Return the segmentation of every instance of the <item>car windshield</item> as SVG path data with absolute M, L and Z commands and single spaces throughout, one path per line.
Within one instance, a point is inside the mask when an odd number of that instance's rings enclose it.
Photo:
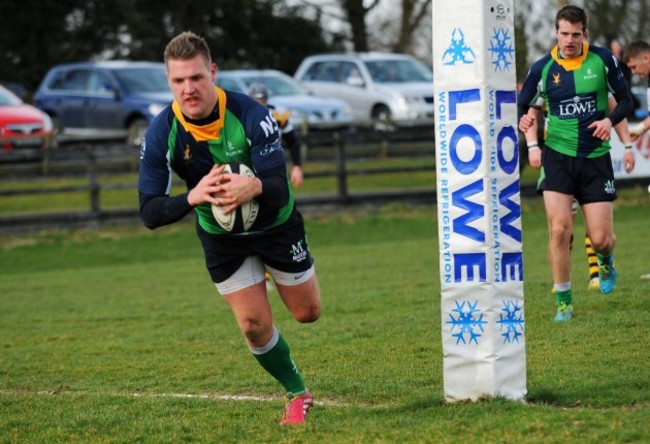
M 136 93 L 149 93 L 170 92 L 165 73 L 165 69 L 163 65 L 160 67 L 132 68 L 116 70 L 115 74 L 124 87 L 127 93 L 131 94 Z
M 378 83 L 411 82 L 432 82 L 432 72 L 427 66 L 419 61 L 405 59 L 403 60 L 379 60 L 365 61 L 365 64 L 374 82 Z
M 4 91 L 4 90 L 0 89 L 0 106 L 19 105 L 23 102 L 17 97 L 10 93 Z
M 278 96 L 307 95 L 310 94 L 308 90 L 292 80 L 291 78 L 284 78 L 280 76 L 264 75 L 257 76 L 244 77 L 243 80 L 246 84 L 247 90 L 252 84 L 259 83 L 264 84 L 268 91 L 269 97 Z

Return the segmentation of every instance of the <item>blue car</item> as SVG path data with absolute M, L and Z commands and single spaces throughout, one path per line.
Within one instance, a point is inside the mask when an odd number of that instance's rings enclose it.
M 48 72 L 34 96 L 35 105 L 51 117 L 60 139 L 75 136 L 79 138 L 104 135 L 123 136 L 128 143 L 139 146 L 141 139 L 153 118 L 174 99 L 167 83 L 164 63 L 123 61 L 101 61 L 58 65 Z

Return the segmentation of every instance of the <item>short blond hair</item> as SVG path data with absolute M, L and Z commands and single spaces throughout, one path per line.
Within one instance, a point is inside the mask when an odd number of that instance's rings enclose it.
M 190 31 L 185 31 L 174 37 L 167 45 L 164 52 L 164 61 L 167 65 L 168 60 L 186 60 L 191 59 L 200 54 L 208 66 L 212 63 L 209 46 L 204 38 Z

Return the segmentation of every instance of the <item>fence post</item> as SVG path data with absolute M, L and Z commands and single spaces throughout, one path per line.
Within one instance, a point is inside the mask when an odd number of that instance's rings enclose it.
M 91 144 L 87 143 L 85 147 L 88 161 L 88 170 L 89 184 L 90 200 L 91 212 L 96 213 L 100 213 L 100 186 L 97 175 L 96 157 Z
M 333 134 L 333 138 L 335 151 L 337 186 L 338 194 L 340 201 L 344 203 L 348 201 L 347 178 L 345 145 L 341 135 L 340 130 L 336 130 Z
M 307 120 L 304 118 L 300 125 L 300 136 L 299 140 L 300 144 L 300 153 L 302 161 L 306 162 L 307 158 L 308 148 L 308 143 L 305 141 L 308 139 L 309 127 Z

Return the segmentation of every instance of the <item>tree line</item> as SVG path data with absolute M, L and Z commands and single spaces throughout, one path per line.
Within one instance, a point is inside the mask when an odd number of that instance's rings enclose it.
M 195 0 L 189 1 L 163 0 L 60 0 L 49 2 L 30 0 L 1 0 L 0 5 L 4 31 L 0 40 L 0 82 L 14 82 L 23 85 L 30 91 L 34 91 L 49 68 L 55 64 L 98 59 L 120 59 L 162 61 L 164 48 L 170 38 L 182 31 L 191 30 L 205 37 L 211 46 L 213 58 L 221 68 L 244 67 L 271 67 L 292 73 L 304 55 L 309 53 L 342 50 L 343 36 L 325 30 L 318 19 L 305 18 L 305 6 L 297 5 L 292 7 L 275 0 Z
M 33 93 L 49 68 L 58 63 L 104 59 L 117 59 L 161 61 L 166 42 L 181 31 L 191 30 L 205 37 L 211 45 L 214 60 L 220 68 L 274 68 L 292 74 L 302 59 L 309 54 L 350 50 L 361 51 L 374 50 L 411 53 L 430 62 L 422 54 L 431 56 L 431 18 L 432 0 L 91 0 L 61 0 L 44 2 L 36 0 L 0 0 L 0 15 L 4 24 L 0 45 L 0 83 L 18 83 Z M 637 39 L 648 38 L 644 25 L 650 21 L 650 3 L 646 0 L 576 0 L 571 2 L 585 7 L 590 17 L 590 42 L 606 46 L 615 38 L 625 43 Z M 515 0 L 515 29 L 517 78 L 522 79 L 534 55 L 547 51 L 554 42 L 553 31 L 555 12 L 566 0 Z M 445 3 L 439 0 L 434 7 Z

